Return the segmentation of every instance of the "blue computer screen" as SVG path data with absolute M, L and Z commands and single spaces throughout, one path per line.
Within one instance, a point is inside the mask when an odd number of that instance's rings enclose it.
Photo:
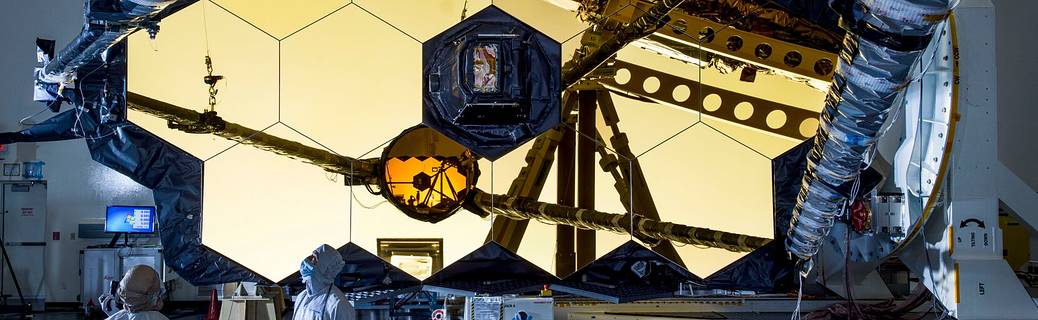
M 155 224 L 155 207 L 141 206 L 108 206 L 107 210 L 105 226 L 105 232 L 114 233 L 153 233 Z

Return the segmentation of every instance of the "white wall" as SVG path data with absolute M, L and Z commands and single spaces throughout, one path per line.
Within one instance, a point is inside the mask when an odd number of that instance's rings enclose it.
M 61 240 L 49 242 L 47 264 L 50 301 L 74 301 L 79 290 L 78 251 L 88 243 L 73 235 L 81 221 L 103 218 L 103 208 L 109 204 L 149 204 L 153 201 L 149 191 L 91 160 L 82 140 L 39 144 L 36 156 L 47 163 L 45 171 L 49 181 L 48 212 L 48 232 L 61 232 Z M 1038 28 L 1038 20 L 1030 16 L 1038 10 L 1038 1 L 996 1 L 998 57 L 998 92 L 1000 129 L 999 157 L 1033 187 L 1038 188 L 1038 144 L 1032 131 L 1034 119 L 1038 119 L 1038 109 L 1033 103 L 1038 82 L 1034 76 L 1038 73 L 1038 52 L 1031 33 Z M 57 40 L 60 49 L 78 33 L 82 20 L 82 1 L 66 0 L 23 0 L 5 2 L 5 7 L 0 10 L 0 42 L 5 46 L 0 55 L 0 102 L 0 131 L 19 130 L 18 119 L 41 109 L 41 105 L 31 102 L 32 67 L 35 62 L 34 39 L 38 36 Z
M 1038 127 L 1035 123 L 1038 118 L 1038 101 L 1035 90 L 1038 86 L 1038 43 L 1035 43 L 1033 34 L 1038 28 L 1038 20 L 1032 15 L 1038 11 L 1038 1 L 996 0 L 995 5 L 998 72 L 997 78 L 998 119 L 999 123 L 998 134 L 999 159 L 1004 163 L 1034 189 L 1038 190 L 1038 136 L 1035 132 Z
M 149 205 L 153 203 L 151 192 L 123 176 L 92 161 L 83 140 L 37 144 L 35 153 L 36 158 L 46 162 L 45 173 L 48 183 L 48 222 L 46 234 L 48 240 L 46 260 L 48 302 L 74 302 L 79 294 L 80 282 L 78 274 L 80 249 L 95 242 L 82 240 L 77 236 L 78 224 L 84 221 L 103 219 L 105 206 L 112 204 L 130 204 Z M 82 25 L 82 1 L 66 0 L 22 0 L 5 2 L 5 7 L 0 10 L 0 41 L 4 48 L 0 53 L 0 112 L 0 131 L 19 131 L 18 119 L 41 110 L 42 105 L 32 102 L 32 68 L 35 63 L 35 38 L 39 37 L 57 40 L 59 50 L 77 34 Z M 18 146 L 21 157 L 32 157 L 31 146 Z M 60 232 L 60 240 L 51 240 L 51 232 Z M 41 118 L 53 115 L 48 110 Z

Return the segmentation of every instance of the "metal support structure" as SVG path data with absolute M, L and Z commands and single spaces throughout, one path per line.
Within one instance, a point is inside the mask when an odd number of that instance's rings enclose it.
M 212 132 L 212 134 L 266 151 L 296 159 L 318 166 L 328 171 L 342 174 L 348 177 L 345 181 L 354 181 L 358 184 L 373 184 L 377 183 L 379 159 L 356 159 L 339 155 L 323 149 L 310 147 L 298 142 L 281 138 L 253 129 L 233 123 L 226 122 L 223 130 Z M 126 104 L 129 109 L 140 111 L 166 120 L 170 120 L 182 124 L 197 124 L 203 113 L 173 105 L 137 94 L 128 91 Z
M 508 191 L 508 195 L 538 199 L 547 180 L 554 160 L 553 156 L 563 135 L 566 128 L 562 125 L 552 130 L 543 134 L 537 138 L 525 157 L 526 165 L 512 182 Z M 493 230 L 487 236 L 488 241 L 492 240 L 513 251 L 517 251 L 523 239 L 529 220 L 515 220 L 507 219 L 495 219 L 492 226 Z M 563 114 L 567 116 L 562 120 L 572 122 L 569 114 L 575 107 L 577 101 L 568 91 L 563 98 Z
M 683 42 L 695 47 L 734 58 L 743 62 L 770 69 L 782 71 L 803 77 L 828 82 L 832 80 L 837 54 L 795 44 L 742 30 L 706 19 L 690 15 L 681 10 L 676 10 L 670 14 L 671 20 L 670 27 L 661 28 L 655 33 L 674 40 Z
M 608 78 L 599 80 L 602 85 L 612 90 L 682 107 L 712 117 L 776 134 L 800 140 L 814 136 L 817 127 L 818 113 L 812 111 L 759 98 L 703 84 L 699 82 L 647 68 L 628 62 L 618 60 L 612 65 L 620 73 L 629 72 L 629 79 Z M 753 112 L 748 118 L 741 119 L 735 114 L 736 106 L 748 104 Z M 653 92 L 647 92 L 642 84 L 649 78 L 658 79 L 660 88 Z M 677 90 L 687 90 L 690 94 L 683 98 L 673 93 Z M 703 102 L 716 98 L 720 100 L 716 108 Z
M 578 208 L 594 210 L 595 206 L 595 176 L 596 172 L 595 159 L 598 140 L 590 138 L 597 136 L 597 91 L 579 91 L 577 95 L 579 100 L 578 107 L 576 167 L 577 203 Z M 596 236 L 594 230 L 582 229 L 576 231 L 577 266 L 582 266 L 596 260 Z
M 686 0 L 659 0 L 652 8 L 631 23 L 629 27 L 618 31 L 596 48 L 587 54 L 581 54 L 583 48 L 578 50 L 572 61 L 568 62 L 564 68 L 562 79 L 563 88 L 568 88 L 576 84 L 585 76 L 593 71 L 612 57 L 617 52 L 631 42 L 654 32 L 661 24 L 669 12 Z M 531 174 L 538 163 L 549 165 L 543 167 L 550 167 L 551 159 L 546 158 L 552 152 L 544 152 L 555 146 L 549 146 L 545 140 L 554 137 L 558 140 L 559 133 L 554 130 L 536 140 L 535 145 L 543 148 L 536 147 L 528 153 L 527 161 L 528 165 L 513 182 L 512 188 L 522 188 L 520 184 L 530 185 L 527 176 L 539 177 Z M 526 227 L 526 222 L 501 219 L 492 225 L 493 231 L 487 238 L 492 239 L 516 251 L 521 240 Z M 564 114 L 568 114 L 567 109 L 568 105 L 564 102 Z M 539 195 L 540 186 L 536 190 Z
M 558 146 L 557 165 L 557 205 L 575 207 L 576 184 L 574 185 L 576 169 L 576 132 L 571 128 L 575 121 L 570 121 L 562 128 L 563 134 Z M 576 271 L 576 265 L 575 239 L 576 229 L 570 225 L 558 224 L 556 228 L 556 275 L 563 278 Z
M 472 193 L 471 204 L 482 210 L 513 219 L 535 219 L 544 223 L 570 225 L 579 229 L 607 231 L 622 234 L 629 234 L 632 219 L 634 224 L 633 232 L 636 237 L 674 241 L 678 243 L 724 249 L 735 252 L 750 252 L 773 240 L 764 238 L 665 222 L 647 218 L 636 213 L 633 218 L 625 214 L 609 213 L 542 202 L 525 198 L 502 195 L 492 195 L 476 188 Z
M 959 68 L 951 83 L 960 88 L 953 93 L 959 105 L 953 108 L 962 119 L 956 123 L 952 156 L 945 191 L 938 195 L 931 217 L 921 222 L 919 237 L 910 238 L 899 256 L 939 300 L 949 316 L 960 319 L 1038 319 L 1038 308 L 1015 274 L 1003 257 L 1003 234 L 998 222 L 999 201 L 1016 198 L 1009 192 L 1034 195 L 1034 191 L 1024 185 L 1005 185 L 1007 172 L 997 158 L 997 80 L 995 66 L 995 18 L 993 6 L 989 1 L 962 1 L 955 11 L 954 19 L 958 25 L 951 33 L 957 40 L 950 57 Z M 915 171 L 908 177 L 921 184 L 936 181 L 929 175 Z M 905 121 L 917 121 L 922 118 L 909 115 Z M 912 190 L 907 184 L 903 189 Z
M 797 11 L 788 11 L 783 7 L 760 1 L 728 0 L 697 0 L 680 5 L 668 24 L 678 32 L 684 31 L 694 35 L 700 30 L 689 26 L 687 17 L 698 19 L 705 16 L 711 22 L 729 25 L 734 29 L 755 31 L 774 39 L 812 48 L 835 52 L 839 51 L 842 41 L 843 32 L 834 26 L 823 26 L 817 23 L 824 21 L 813 21 L 805 17 L 817 6 L 805 6 Z M 582 6 L 584 16 L 593 17 L 608 12 L 613 13 L 608 15 L 609 21 L 598 23 L 610 25 L 632 23 L 635 13 L 643 11 L 653 4 L 653 0 L 610 0 L 603 6 Z
M 573 61 L 568 62 L 564 67 L 562 82 L 563 87 L 567 88 L 575 84 L 583 78 L 608 60 L 627 44 L 654 32 L 659 28 L 667 15 L 687 0 L 657 0 L 655 4 L 645 13 L 631 23 L 628 27 L 618 31 L 614 36 L 606 40 L 597 48 L 583 56 L 575 56 Z
M 617 188 L 622 203 L 629 212 L 637 212 L 651 219 L 660 219 L 656 206 L 640 163 L 630 147 L 627 135 L 619 127 L 620 120 L 610 93 L 605 91 L 598 91 L 597 96 L 598 104 L 605 124 L 610 127 L 612 136 L 609 142 L 620 157 L 607 158 L 603 153 L 602 163 L 604 170 L 607 166 L 607 161 L 611 160 L 618 163 L 610 166 L 614 169 L 618 168 L 623 178 L 628 184 L 620 188 L 621 181 L 617 181 Z M 683 265 L 683 261 L 673 245 L 668 241 L 662 241 L 652 249 L 674 262 Z M 604 153 L 605 149 L 603 145 L 598 152 Z

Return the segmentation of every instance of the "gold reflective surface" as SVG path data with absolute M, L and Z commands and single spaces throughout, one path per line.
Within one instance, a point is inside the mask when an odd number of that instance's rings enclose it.
M 208 47 L 216 73 L 227 77 L 219 86 L 217 111 L 224 119 L 302 143 L 351 157 L 378 158 L 389 141 L 403 130 L 421 122 L 421 42 L 460 21 L 465 1 L 361 0 L 344 7 L 344 1 L 217 0 L 220 6 L 195 4 L 164 20 L 158 39 L 152 42 L 143 33 L 130 36 L 129 91 L 201 112 L 207 103 L 204 57 Z M 346 187 L 342 178 L 301 162 L 255 149 L 208 135 L 192 135 L 166 129 L 164 121 L 131 111 L 130 120 L 205 161 L 203 244 L 275 281 L 295 271 L 300 260 L 321 242 L 337 247 L 351 241 L 374 253 L 378 238 L 443 238 L 444 266 L 482 245 L 490 230 L 490 221 L 463 210 L 436 224 L 415 220 L 361 186 Z M 773 227 L 770 160 L 801 141 L 705 116 L 676 106 L 638 100 L 612 94 L 621 126 L 645 172 L 645 177 L 662 220 L 770 238 Z M 712 67 L 702 68 L 631 46 L 619 52 L 619 59 L 722 88 L 810 110 L 821 108 L 824 93 L 778 75 L 758 74 L 754 83 L 739 81 L 739 72 L 723 73 Z M 494 4 L 563 44 L 563 59 L 569 59 L 587 25 L 549 0 L 494 0 Z M 494 162 L 480 160 L 479 189 L 504 194 L 523 166 L 532 141 Z M 517 253 L 547 270 L 554 271 L 555 227 L 532 221 Z M 677 249 L 691 270 L 704 277 L 743 255 L 722 250 L 684 246 Z M 625 213 L 611 175 L 596 168 L 596 210 Z M 599 231 L 597 251 L 600 256 L 628 240 L 630 236 Z M 554 203 L 558 184 L 553 168 L 539 199 Z M 489 1 L 468 1 L 467 16 L 489 5 Z M 598 127 L 607 142 L 613 135 L 600 116 Z M 673 94 L 702 101 L 695 88 Z
M 341 177 L 328 173 L 317 167 L 245 145 L 237 145 L 204 163 L 202 234 L 204 244 L 274 281 L 278 281 L 299 269 L 299 264 L 317 245 L 326 243 L 334 247 L 344 245 L 349 237 L 347 226 L 349 190 L 343 187 Z M 307 139 L 279 123 L 264 132 L 296 141 Z
M 432 129 L 423 126 L 406 130 L 388 146 L 384 156 L 382 186 L 387 199 L 406 214 L 423 221 L 438 222 L 453 213 L 459 208 L 464 197 L 471 189 L 478 175 L 475 158 L 469 150 Z

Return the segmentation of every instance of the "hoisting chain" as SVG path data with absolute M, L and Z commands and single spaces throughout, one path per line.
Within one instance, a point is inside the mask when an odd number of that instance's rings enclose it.
M 211 112 L 215 111 L 215 107 L 217 103 L 217 98 L 218 90 L 216 86 L 218 82 L 223 79 L 223 76 L 217 75 L 213 76 L 213 68 L 211 56 L 205 56 L 205 61 L 207 72 L 207 76 L 204 77 L 204 83 L 209 84 L 209 107 L 208 111 Z

